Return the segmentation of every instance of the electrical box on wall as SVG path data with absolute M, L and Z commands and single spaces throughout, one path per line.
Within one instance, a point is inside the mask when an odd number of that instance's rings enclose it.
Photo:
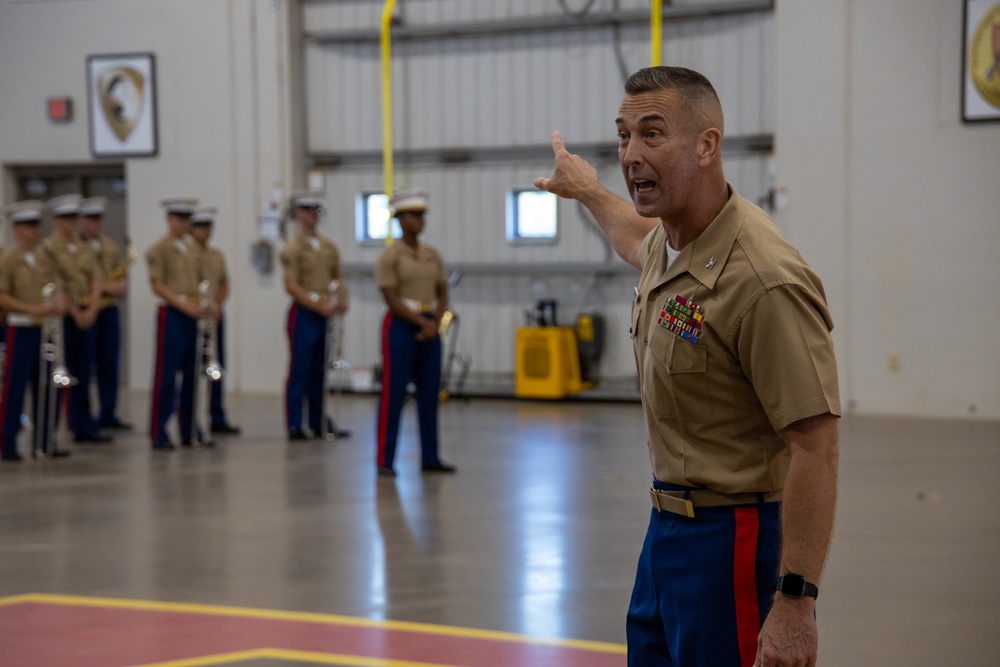
M 49 97 L 46 101 L 47 114 L 50 121 L 56 123 L 66 123 L 72 121 L 73 102 L 71 97 Z

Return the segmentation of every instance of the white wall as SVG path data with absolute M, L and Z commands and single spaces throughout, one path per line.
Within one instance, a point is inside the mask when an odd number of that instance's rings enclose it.
M 962 2 L 801 0 L 777 3 L 777 91 L 776 168 L 778 185 L 788 187 L 789 205 L 777 215 L 777 222 L 824 278 L 834 315 L 845 407 L 866 414 L 1000 419 L 1000 307 L 996 298 L 1000 282 L 1000 191 L 993 176 L 1000 161 L 1000 124 L 961 124 Z
M 290 55 L 299 47 L 289 44 L 290 3 L 238 0 L 109 0 L 38 2 L 0 0 L 0 163 L 90 163 L 87 126 L 85 62 L 90 53 L 154 52 L 155 56 L 159 153 L 155 157 L 125 159 L 128 194 L 128 226 L 131 239 L 142 252 L 167 231 L 159 199 L 169 196 L 189 195 L 220 207 L 214 242 L 225 252 L 235 287 L 228 311 L 229 385 L 234 390 L 276 392 L 281 389 L 286 357 L 282 319 L 286 301 L 279 273 L 262 277 L 249 267 L 249 247 L 256 234 L 256 215 L 275 187 L 287 190 L 302 186 L 301 152 L 291 144 L 301 125 L 290 78 Z M 146 388 L 150 383 L 155 304 L 142 261 L 133 268 L 128 308 L 132 333 L 129 385 Z M 73 97 L 76 117 L 69 125 L 54 125 L 45 120 L 44 99 L 55 94 Z

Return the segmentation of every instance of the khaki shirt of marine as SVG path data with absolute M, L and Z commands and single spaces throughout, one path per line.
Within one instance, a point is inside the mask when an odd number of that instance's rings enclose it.
M 86 242 L 98 256 L 99 263 L 103 271 L 103 275 L 107 277 L 117 268 L 123 263 L 122 254 L 120 247 L 116 242 L 107 236 L 102 235 Z
M 49 253 L 55 264 L 63 288 L 74 303 L 84 308 L 87 304 L 93 283 L 103 279 L 103 273 L 97 255 L 88 243 L 79 238 L 69 242 L 56 234 L 46 238 L 41 244 L 43 253 Z
M 211 293 L 216 300 L 222 288 L 228 285 L 228 276 L 224 256 L 220 250 L 213 248 L 202 248 L 198 246 L 192 246 L 198 250 L 199 281 L 208 281 Z
M 191 243 L 168 234 L 147 250 L 146 257 L 150 280 L 158 279 L 179 296 L 194 300 L 198 298 L 198 277 L 195 252 Z
M 631 332 L 638 371 L 651 462 L 656 479 L 664 482 L 711 489 L 722 493 L 771 492 L 784 488 L 790 458 L 787 445 L 776 432 L 803 418 L 840 411 L 836 363 L 830 331 L 833 326 L 819 278 L 759 208 L 747 202 L 729 185 L 731 196 L 721 213 L 698 238 L 686 246 L 666 272 L 666 234 L 658 224 L 643 241 L 639 259 L 643 268 L 636 299 L 632 307 Z M 701 332 L 695 344 L 668 330 L 659 323 L 666 302 L 678 295 L 702 307 Z
M 340 276 L 340 262 L 339 251 L 333 242 L 323 236 L 309 237 L 300 235 L 288 244 L 281 255 L 285 278 L 293 278 L 305 290 L 317 294 L 324 299 L 329 299 L 331 282 Z
M 393 287 L 397 288 L 399 297 L 432 304 L 437 300 L 438 286 L 446 282 L 443 260 L 437 250 L 431 246 L 420 243 L 415 250 L 400 240 L 396 240 L 392 245 L 383 250 L 378 259 L 376 267 L 376 280 L 378 288 Z
M 6 294 L 22 302 L 34 305 L 44 303 L 42 289 L 47 284 L 56 282 L 53 265 L 45 253 L 37 248 L 32 252 L 33 262 L 29 261 L 27 254 L 18 247 L 6 249 L 0 256 L 0 294 Z M 33 323 L 41 325 L 41 318 L 36 318 Z M 15 314 L 9 312 L 8 317 Z

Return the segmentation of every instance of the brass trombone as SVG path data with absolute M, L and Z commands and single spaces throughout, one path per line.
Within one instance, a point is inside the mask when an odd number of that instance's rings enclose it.
M 217 338 L 218 322 L 211 314 L 214 295 L 210 281 L 202 280 L 198 287 L 202 315 L 197 321 L 196 343 L 195 347 L 196 361 L 194 415 L 194 433 L 200 445 L 208 447 L 214 444 L 210 437 L 211 413 L 211 384 L 222 380 L 225 371 L 218 358 L 218 342 Z
M 450 397 L 449 389 L 453 367 L 457 362 L 461 369 L 455 392 L 461 396 L 471 363 L 471 358 L 456 353 L 457 342 L 460 326 L 460 319 L 458 313 L 449 305 L 443 313 L 439 325 L 439 336 L 442 346 L 442 358 L 443 366 L 438 400 L 445 401 Z M 449 277 L 449 291 L 457 286 L 462 276 L 461 269 L 455 269 Z
M 349 436 L 351 431 L 338 428 L 329 397 L 330 389 L 330 375 L 349 370 L 350 365 L 342 356 L 342 345 L 344 325 L 342 313 L 336 313 L 327 320 L 324 350 L 323 383 L 322 393 L 323 437 L 328 441 Z M 347 283 L 334 279 L 329 286 L 330 301 L 337 305 L 347 300 Z M 339 381 L 333 388 L 334 392 L 339 391 Z
M 53 283 L 47 283 L 41 291 L 49 314 L 43 320 L 39 350 L 39 374 L 37 388 L 38 404 L 35 409 L 35 422 L 33 426 L 33 456 L 37 458 L 67 456 L 70 452 L 59 450 L 56 438 L 58 426 L 59 395 L 58 390 L 67 389 L 77 383 L 76 379 L 71 376 L 65 364 L 64 357 L 63 326 L 62 316 L 56 313 L 57 286 Z M 51 440 L 51 451 L 49 446 Z

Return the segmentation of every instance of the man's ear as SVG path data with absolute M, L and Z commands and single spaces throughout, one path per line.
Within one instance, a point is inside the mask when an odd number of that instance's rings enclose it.
M 721 148 L 722 134 L 717 128 L 709 128 L 704 130 L 699 134 L 697 147 L 699 160 L 703 165 L 707 165 L 718 157 Z

